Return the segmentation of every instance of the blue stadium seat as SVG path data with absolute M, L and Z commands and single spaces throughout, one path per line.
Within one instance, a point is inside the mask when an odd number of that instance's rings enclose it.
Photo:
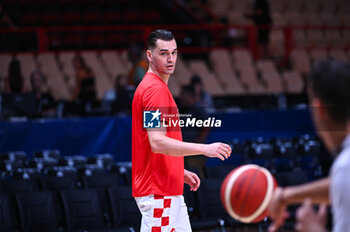
M 141 224 L 141 214 L 138 208 L 135 200 L 132 196 L 132 191 L 131 186 L 121 186 L 116 188 L 114 187 L 108 189 L 109 198 L 112 209 L 113 215 L 113 228 L 117 228 L 123 231 L 139 231 Z
M 11 232 L 20 230 L 19 225 L 19 220 L 15 210 L 14 203 L 12 202 L 12 198 L 8 195 L 4 194 L 0 194 L 0 231 L 5 232 Z
M 60 195 L 63 205 L 67 229 L 69 231 L 85 231 L 96 230 L 103 231 L 106 227 L 103 213 L 97 191 L 94 189 L 82 189 L 78 190 L 66 190 L 60 191 Z
M 19 193 L 15 195 L 16 200 L 20 216 L 21 226 L 22 231 L 34 232 L 43 231 L 63 231 L 63 225 L 59 225 L 57 219 L 55 206 L 50 192 L 30 192 L 28 193 Z

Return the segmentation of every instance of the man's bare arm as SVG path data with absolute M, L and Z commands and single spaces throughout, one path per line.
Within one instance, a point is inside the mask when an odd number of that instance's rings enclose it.
M 206 144 L 183 142 L 166 136 L 166 132 L 165 129 L 150 129 L 147 131 L 151 148 L 154 153 L 160 153 L 173 156 L 185 156 L 198 155 L 203 154 L 209 157 L 216 157 L 222 160 L 227 159 L 231 153 L 231 149 L 229 145 L 222 143 L 218 143 Z

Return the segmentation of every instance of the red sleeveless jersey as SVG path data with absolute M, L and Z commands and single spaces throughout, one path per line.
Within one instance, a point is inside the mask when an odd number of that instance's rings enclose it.
M 177 106 L 170 92 L 166 83 L 159 77 L 153 73 L 147 72 L 135 92 L 132 107 L 132 188 L 134 197 L 140 197 L 154 194 L 164 196 L 179 195 L 183 195 L 184 175 L 184 162 L 183 157 L 178 157 L 152 152 L 146 128 L 147 124 L 147 118 L 145 115 L 158 110 L 161 114 L 158 121 L 154 119 L 153 123 L 162 123 L 163 117 L 166 118 L 166 115 L 172 115 L 171 120 L 178 120 L 178 111 Z M 167 127 L 166 135 L 171 138 L 182 141 L 181 129 L 178 124 L 172 127 Z

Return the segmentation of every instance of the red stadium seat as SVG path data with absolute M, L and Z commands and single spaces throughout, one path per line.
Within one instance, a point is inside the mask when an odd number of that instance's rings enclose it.
M 143 11 L 134 10 L 130 10 L 123 13 L 123 22 L 126 24 L 132 24 L 141 23 L 143 19 L 142 12 Z
M 43 13 L 41 16 L 41 23 L 45 25 L 55 25 L 59 24 L 61 20 L 61 16 L 60 13 L 56 12 L 46 12 L 48 13 Z
M 69 33 L 64 36 L 64 46 L 68 48 L 80 48 L 83 44 L 83 38 L 81 34 L 79 33 Z
M 67 25 L 74 24 L 79 24 L 81 21 L 81 14 L 78 12 L 67 12 L 62 14 L 62 23 Z
M 39 15 L 35 13 L 26 13 L 28 14 L 24 14 L 20 16 L 20 24 L 23 26 L 31 26 L 38 25 L 39 23 Z
M 103 22 L 107 24 L 120 23 L 121 21 L 122 16 L 121 16 L 120 12 L 116 11 L 106 11 L 103 15 Z
M 85 44 L 90 48 L 98 48 L 103 46 L 105 41 L 105 37 L 104 33 L 91 33 L 86 36 Z
M 163 18 L 159 12 L 160 11 L 146 11 L 144 14 L 144 18 L 147 24 L 148 23 L 154 24 L 158 23 L 163 20 Z
M 58 48 L 62 48 L 63 42 L 62 38 L 62 34 L 60 33 L 48 33 L 49 47 L 53 49 Z
M 99 21 L 100 23 L 102 17 L 100 12 L 85 12 L 82 17 L 83 18 L 83 22 L 86 24 L 99 24 Z
M 108 47 L 114 48 L 117 47 L 122 47 L 128 43 L 128 39 L 125 34 L 126 33 L 110 33 L 109 35 L 108 33 L 106 40 Z

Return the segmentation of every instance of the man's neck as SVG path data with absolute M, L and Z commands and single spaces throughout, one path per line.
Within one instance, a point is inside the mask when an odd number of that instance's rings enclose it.
M 163 74 L 163 75 L 156 71 L 150 67 L 149 68 L 147 72 L 153 73 L 154 74 L 161 78 L 163 81 L 164 82 L 167 84 L 168 84 L 168 82 L 170 75 L 166 74 Z
M 328 149 L 333 155 L 333 156 L 337 156 L 346 137 L 349 133 L 350 132 L 344 131 L 331 131 L 333 132 L 324 133 L 323 136 L 322 136 L 326 146 Z

